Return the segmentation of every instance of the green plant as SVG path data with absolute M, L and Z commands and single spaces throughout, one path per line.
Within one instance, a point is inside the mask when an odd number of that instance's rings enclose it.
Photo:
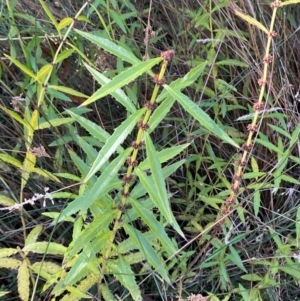
M 211 40 L 205 46 L 206 57 L 188 61 L 190 69 L 185 76 L 166 84 L 163 77 L 174 53 L 171 49 L 158 58 L 141 62 L 142 52 L 131 39 L 117 39 L 118 33 L 129 34 L 139 25 L 128 26 L 127 20 L 137 17 L 137 9 L 128 1 L 115 1 L 111 5 L 101 0 L 98 7 L 86 3 L 78 9 L 75 18 L 63 18 L 59 23 L 46 3 L 40 1 L 46 16 L 53 24 L 54 36 L 60 39 L 58 46 L 49 41 L 52 51 L 50 64 L 42 55 L 34 58 L 29 50 L 31 46 L 41 50 L 43 45 L 37 36 L 27 45 L 20 43 L 25 63 L 16 56 L 18 50 L 11 47 L 11 55 L 6 57 L 23 72 L 24 80 L 18 83 L 26 95 L 26 102 L 17 112 L 1 106 L 2 111 L 21 127 L 26 148 L 21 161 L 15 154 L 1 153 L 0 157 L 8 170 L 14 168 L 21 173 L 18 205 L 11 197 L 1 194 L 0 203 L 10 209 L 18 209 L 22 222 L 24 245 L 19 248 L 1 248 L 0 265 L 11 270 L 18 270 L 19 294 L 23 301 L 48 291 L 60 300 L 77 300 L 90 297 L 94 290 L 106 300 L 127 299 L 139 300 L 143 297 L 142 284 L 152 279 L 168 286 L 178 282 L 178 295 L 191 300 L 185 288 L 191 286 L 189 293 L 199 291 L 196 287 L 199 268 L 206 271 L 205 280 L 209 285 L 205 294 L 213 300 L 228 300 L 233 294 L 246 300 L 267 300 L 268 288 L 280 286 L 274 279 L 279 273 L 299 279 L 298 271 L 289 255 L 297 245 L 298 235 L 283 243 L 269 221 L 264 221 L 270 235 L 267 239 L 276 245 L 276 258 L 260 260 L 247 258 L 242 248 L 256 232 L 235 234 L 235 219 L 240 219 L 239 231 L 250 226 L 246 216 L 258 217 L 269 206 L 265 202 L 264 192 L 271 189 L 278 195 L 285 183 L 300 184 L 287 172 L 299 163 L 299 159 L 291 153 L 299 137 L 299 125 L 291 133 L 283 113 L 270 111 L 265 114 L 260 113 L 279 99 L 273 95 L 265 89 L 272 29 L 277 8 L 273 10 L 270 31 L 259 22 L 233 7 L 234 14 L 269 34 L 258 102 L 251 109 L 237 100 L 237 90 L 234 83 L 234 72 L 239 68 L 247 68 L 251 64 L 229 58 L 229 49 L 220 42 L 225 38 L 244 38 L 244 32 L 222 31 L 222 8 L 226 11 L 228 3 L 213 7 L 211 1 L 206 1 L 196 12 L 186 8 L 183 12 L 191 19 L 190 28 L 200 28 Z M 76 56 L 82 74 L 93 77 L 101 87 L 93 93 L 59 83 L 56 76 L 72 56 Z M 43 156 L 50 157 L 42 145 L 34 148 L 34 139 L 49 129 L 55 132 L 49 145 L 55 148 L 54 165 L 48 171 L 36 166 L 36 159 Z M 43 199 L 55 206 L 43 213 L 43 219 L 52 220 L 53 232 L 45 231 L 25 208 Z M 52 189 L 26 200 L 24 193 L 36 173 L 55 183 Z M 139 110 L 139 79 L 143 74 L 151 75 L 155 84 L 150 101 L 145 101 L 145 107 Z M 224 124 L 239 110 L 249 110 L 250 114 L 238 120 L 252 119 L 247 138 L 243 131 Z M 113 132 L 106 129 L 102 117 L 105 100 L 109 106 L 114 102 L 116 114 L 122 115 L 122 122 L 113 123 Z M 276 155 L 277 164 L 270 170 L 261 166 L 260 159 L 252 144 Z M 77 27 L 84 23 L 91 24 L 93 14 L 98 15 L 102 28 L 100 32 L 88 32 Z M 101 48 L 101 58 L 108 57 L 116 66 L 105 71 L 91 57 Z M 81 103 L 80 107 L 63 110 L 55 98 Z M 210 286 L 217 277 L 222 291 L 227 290 L 223 298 Z M 72 233 L 65 242 L 53 242 L 58 232 Z M 276 135 L 275 141 L 264 134 L 262 129 L 267 119 L 267 125 Z M 91 121 L 89 111 L 85 106 L 93 103 L 98 118 Z M 234 153 L 243 139 L 246 139 L 240 159 Z M 173 127 L 164 127 L 162 135 L 157 127 L 161 121 L 168 121 Z M 153 76 L 151 69 L 162 61 L 160 74 Z M 170 117 L 170 109 L 180 107 L 180 117 Z M 17 17 L 13 4 L 8 6 L 11 20 Z M 250 272 L 253 266 L 261 266 L 266 270 L 259 273 Z M 228 176 L 230 164 L 238 161 L 232 176 Z M 151 53 L 147 34 L 145 58 Z M 11 32 L 20 36 L 17 27 L 12 23 Z M 189 50 L 197 44 L 195 36 L 190 42 Z M 184 40 L 186 34 L 183 30 L 178 36 Z M 67 204 L 61 209 L 60 200 L 65 200 Z M 211 85 L 207 85 L 210 75 L 214 79 Z M 297 224 L 293 224 L 294 232 L 299 233 Z M 247 98 L 247 80 L 243 92 Z M 28 220 L 32 229 L 27 234 Z M 298 1 L 288 1 L 281 5 L 287 5 Z M 113 278 L 122 285 L 121 291 Z M 246 164 L 251 153 L 250 167 Z M 175 190 L 180 191 L 180 197 L 176 197 Z M 228 266 L 233 267 L 234 273 L 230 273 Z M 205 255 L 209 247 L 214 251 Z M 281 220 L 281 214 L 272 221 Z M 227 81 L 227 76 L 233 78 L 232 82 Z M 248 201 L 237 202 L 242 197 Z

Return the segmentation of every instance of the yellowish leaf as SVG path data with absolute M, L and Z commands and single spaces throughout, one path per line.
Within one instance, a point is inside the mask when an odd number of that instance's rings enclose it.
M 37 270 L 41 269 L 43 271 L 51 275 L 53 275 L 62 269 L 61 266 L 58 265 L 53 262 L 43 261 L 45 262 L 36 262 L 33 264 L 31 266 L 32 269 Z
M 30 146 L 31 145 L 33 136 L 34 130 L 37 128 L 39 116 L 39 112 L 38 110 L 34 110 L 34 112 L 32 114 L 30 122 L 30 128 L 29 135 L 32 136 L 32 137 L 28 137 L 32 140 L 30 142 L 28 142 Z
M 46 65 L 41 68 L 36 76 L 35 80 L 39 82 L 39 83 L 43 83 L 46 77 L 52 72 L 53 66 L 54 65 L 48 64 Z
M 29 245 L 36 242 L 37 239 L 41 232 L 42 232 L 43 228 L 42 226 L 37 226 L 31 230 L 27 237 L 25 241 L 25 246 Z
M 60 33 L 58 29 L 58 24 L 55 17 L 54 16 L 51 11 L 43 0 L 39 0 L 39 1 L 43 8 L 45 12 L 49 18 L 51 20 L 53 25 L 55 26 L 59 33 Z
M 1 109 L 8 114 L 8 115 L 21 124 L 26 128 L 30 127 L 29 126 L 28 122 L 24 121 L 24 120 L 20 115 L 13 111 L 6 108 L 7 107 L 1 106 L 0 105 L 0 109 Z
M 14 269 L 18 269 L 22 263 L 22 261 L 12 258 L 4 257 L 6 258 L 0 258 L 0 268 Z
M 0 154 L 0 160 L 1 160 L 14 166 L 18 168 L 22 169 L 22 163 L 18 160 L 15 158 L 9 155 L 5 154 Z
M 18 250 L 14 248 L 1 248 L 0 251 L 0 258 L 8 257 L 17 253 L 18 253 Z
M 249 24 L 254 25 L 263 31 L 268 34 L 269 33 L 266 27 L 257 20 L 254 18 L 248 15 L 244 14 L 236 9 L 234 9 L 234 13 L 239 17 L 249 23 Z
M 58 28 L 56 28 L 60 31 L 64 28 L 68 26 L 73 22 L 74 22 L 73 18 L 68 17 L 63 19 L 62 19 L 58 25 Z
M 22 173 L 21 186 L 22 191 L 26 185 L 30 175 L 34 170 L 35 165 L 36 161 L 36 156 L 29 151 L 27 151 L 26 156 L 23 163 Z
M 251 157 L 251 164 L 253 172 L 259 172 L 259 167 L 257 162 L 255 158 L 253 157 Z
M 34 80 L 35 76 L 34 72 L 32 72 L 28 67 L 24 65 L 20 62 L 12 57 L 8 55 L 4 54 L 5 58 L 6 57 L 12 62 L 20 69 L 26 74 L 33 78 Z
M 38 83 L 37 88 L 37 94 L 38 102 L 38 106 L 39 108 L 44 100 L 45 93 L 45 89 L 43 85 L 44 84 Z
M 280 3 L 280 7 L 286 6 L 287 5 L 300 3 L 300 0 L 291 0 L 283 2 Z
M 30 300 L 29 299 L 29 272 L 27 264 L 25 260 L 24 260 L 21 265 L 18 271 L 18 289 L 19 295 L 21 300 L 26 301 Z
M 15 205 L 15 201 L 8 197 L 3 195 L 0 195 L 0 205 L 2 205 L 6 207 L 7 207 Z M 1 248 L 0 250 L 0 255 L 1 253 Z
M 38 168 L 34 168 L 33 172 L 42 176 L 46 178 L 47 179 L 53 180 L 54 181 L 60 183 L 60 180 L 54 175 L 50 172 L 43 169 Z

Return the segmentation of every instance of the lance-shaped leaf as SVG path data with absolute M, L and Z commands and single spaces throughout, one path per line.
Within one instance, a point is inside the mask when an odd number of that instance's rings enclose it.
M 55 17 L 54 16 L 51 11 L 43 0 L 39 0 L 39 1 L 43 8 L 45 12 L 49 18 L 51 20 L 53 25 L 54 25 L 60 35 L 60 32 L 58 28 L 58 24 Z
M 149 70 L 155 65 L 159 63 L 162 59 L 163 58 L 159 57 L 150 60 L 141 62 L 136 64 L 122 72 L 111 80 L 111 81 L 103 86 L 99 89 L 89 98 L 86 101 L 81 104 L 81 106 L 85 106 L 93 102 L 110 94 L 116 90 L 128 84 L 145 72 Z
M 177 250 L 176 249 L 173 244 L 171 240 L 167 235 L 163 228 L 163 227 L 156 219 L 152 211 L 145 207 L 142 202 L 139 202 L 130 197 L 129 196 L 129 200 L 132 205 L 134 209 L 137 213 L 139 217 L 143 220 L 143 222 L 147 224 L 151 230 L 156 236 L 162 245 L 164 250 L 167 254 L 169 257 L 175 254 Z
M 21 186 L 22 191 L 26 185 L 28 180 L 31 173 L 34 172 L 34 169 L 36 161 L 36 156 L 29 151 L 27 151 L 26 156 L 23 163 L 22 171 Z
M 168 196 L 163 175 L 161 166 L 159 161 L 158 156 L 154 147 L 151 139 L 148 133 L 145 131 L 145 136 L 147 156 L 149 160 L 150 166 L 150 171 L 152 172 L 153 178 L 152 176 L 154 187 L 150 181 L 149 177 L 147 181 L 143 176 L 140 178 L 141 172 L 138 171 L 138 175 L 148 192 L 152 200 L 155 204 L 160 210 L 161 214 L 165 217 L 167 221 L 171 224 L 173 220 L 173 215 L 169 203 Z
M 43 227 L 41 226 L 37 226 L 31 230 L 27 237 L 25 241 L 25 246 L 32 244 L 36 242 L 38 237 L 42 231 L 43 229 Z
M 158 207 L 161 213 L 166 219 L 183 238 L 184 235 L 176 221 L 170 207 L 165 183 L 163 173 L 160 162 L 159 163 L 159 158 L 149 135 L 146 131 L 145 136 L 147 156 L 149 160 L 151 173 L 152 173 L 152 179 L 148 177 L 142 172 L 138 168 L 136 171 L 139 178 L 149 194 L 151 199 L 157 208 Z
M 28 121 L 23 119 L 20 115 L 13 111 L 6 108 L 7 107 L 1 106 L 0 105 L 0 109 L 7 113 L 8 115 L 21 124 L 26 128 L 28 129 L 30 126 Z
M 61 244 L 50 242 L 51 243 L 44 241 L 46 242 L 36 242 L 25 246 L 22 250 L 25 252 L 29 251 L 40 254 L 47 254 L 60 255 L 64 255 L 67 249 L 66 247 Z
M 280 2 L 279 7 L 282 7 L 287 5 L 300 3 L 300 0 L 290 0 L 288 1 Z
M 111 135 L 103 129 L 103 128 L 89 120 L 69 110 L 66 110 L 74 119 L 76 121 L 87 131 L 94 137 L 99 141 L 103 142 L 105 144 Z M 121 153 L 124 149 L 120 146 L 116 149 L 118 153 Z
M 26 301 L 30 300 L 29 299 L 29 272 L 27 264 L 28 263 L 24 260 L 21 265 L 18 271 L 18 289 L 19 295 L 21 300 Z
M 12 62 L 26 74 L 30 76 L 31 78 L 35 79 L 36 76 L 34 72 L 31 71 L 28 67 L 24 65 L 20 62 L 12 57 L 8 55 L 4 54 L 5 58 L 6 57 Z
M 248 15 L 244 14 L 238 10 L 236 9 L 234 9 L 234 13 L 239 17 L 244 20 L 248 23 L 252 25 L 254 25 L 263 31 L 268 34 L 269 33 L 266 27 L 257 20 L 254 18 Z
M 109 158 L 116 150 L 125 139 L 131 132 L 134 127 L 145 111 L 145 109 L 140 109 L 134 113 L 129 117 L 116 129 L 112 135 L 107 141 L 99 153 L 95 161 L 92 166 L 90 171 L 86 177 L 85 176 L 84 182 L 86 182 L 97 172 L 98 172 L 101 167 Z
M 71 88 L 62 86 L 54 85 L 49 85 L 48 88 L 50 88 L 54 90 L 58 91 L 72 95 L 84 98 L 88 98 L 88 96 L 82 93 Z
M 85 38 L 89 40 L 101 48 L 121 59 L 132 64 L 135 64 L 140 62 L 140 61 L 133 53 L 122 47 L 116 44 L 105 38 L 100 37 L 95 35 L 96 34 L 81 31 L 75 29 L 76 32 Z
M 98 179 L 91 189 L 86 193 L 76 198 L 73 202 L 69 203 L 67 207 L 62 211 L 58 219 L 53 221 L 54 224 L 62 221 L 71 215 L 79 211 L 86 211 L 93 203 L 95 201 L 110 190 L 114 188 L 110 185 L 112 181 L 127 158 L 132 150 L 133 149 L 129 148 L 121 154 L 111 162 Z
M 109 270 L 120 282 L 125 288 L 129 290 L 129 292 L 135 301 L 142 300 L 141 293 L 139 287 L 136 282 L 133 271 L 132 271 L 130 266 L 122 256 L 120 255 L 118 259 L 116 260 L 109 260 L 107 264 Z
M 136 111 L 136 108 L 131 99 L 125 94 L 123 90 L 119 89 L 118 89 L 115 91 L 111 92 L 111 95 L 123 106 L 130 112 L 132 113 Z M 84 64 L 89 71 L 92 75 L 97 81 L 101 86 L 107 85 L 111 80 L 102 74 L 98 71 L 91 67 L 85 63 Z
M 144 253 L 146 258 L 149 262 L 155 269 L 163 278 L 166 282 L 170 283 L 170 280 L 167 273 L 166 269 L 164 268 L 164 264 L 163 260 L 160 260 L 158 256 L 156 251 L 155 251 L 141 232 L 131 226 L 125 223 L 124 228 L 125 230 L 133 240 L 135 243 L 137 248 L 143 253 Z
M 232 140 L 210 117 L 208 114 L 201 109 L 192 101 L 185 95 L 182 93 L 170 87 L 171 86 L 164 85 L 164 88 L 169 92 L 171 96 L 177 100 L 180 104 L 187 112 L 201 123 L 201 125 L 205 127 L 206 129 L 214 134 L 222 140 L 238 148 L 239 148 L 239 145 Z

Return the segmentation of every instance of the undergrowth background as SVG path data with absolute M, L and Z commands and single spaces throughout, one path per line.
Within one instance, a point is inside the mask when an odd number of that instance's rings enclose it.
M 142 59 L 159 57 L 162 50 L 175 49 L 175 57 L 167 68 L 165 77 L 168 84 L 181 79 L 193 69 L 200 73 L 187 82 L 181 92 L 212 118 L 219 127 L 240 145 L 247 139 L 247 126 L 253 116 L 252 106 L 258 97 L 266 37 L 258 28 L 237 17 L 228 1 L 124 1 L 95 1 L 83 9 L 67 36 L 68 44 L 62 43 L 62 55 L 46 84 L 73 89 L 47 89 L 42 102 L 38 103 L 39 90 L 38 81 L 44 82 L 50 67 L 35 81 L 15 61 L 20 62 L 35 74 L 45 66 L 50 66 L 61 41 L 50 14 L 59 22 L 65 18 L 66 22 L 60 29 L 63 35 L 74 17 L 83 6 L 83 1 L 44 1 L 22 1 L 2 1 L 0 8 L 0 99 L 1 103 L 0 160 L 1 175 L 0 180 L 1 208 L 35 198 L 20 209 L 0 211 L 0 247 L 5 250 L 17 250 L 0 252 L 0 290 L 3 294 L 2 300 L 54 300 L 52 289 L 62 276 L 61 270 L 67 273 L 72 266 L 64 267 L 62 258 L 67 250 L 53 244 L 54 251 L 48 253 L 28 248 L 21 252 L 28 234 L 32 242 L 51 242 L 67 247 L 84 237 L 73 233 L 76 220 L 81 220 L 82 231 L 96 218 L 95 207 L 82 218 L 74 214 L 68 222 L 60 222 L 53 226 L 51 212 L 60 213 L 85 187 L 81 184 L 92 166 L 94 153 L 100 151 L 105 142 L 96 140 L 83 125 L 68 118 L 76 114 L 98 125 L 110 135 L 133 113 L 110 94 L 86 106 L 78 108 L 86 99 L 83 94 L 90 96 L 101 87 L 82 62 L 89 60 L 90 66 L 112 79 L 129 67 L 129 63 L 99 47 L 78 31 L 102 37 L 117 44 Z M 259 123 L 259 130 L 253 142 L 254 146 L 241 183 L 235 210 L 229 216 L 218 237 L 212 238 L 209 233 L 218 219 L 222 205 L 229 193 L 239 154 L 238 149 L 210 132 L 178 103 L 174 102 L 164 118 L 151 133 L 151 139 L 157 151 L 190 143 L 168 161 L 161 164 L 163 168 L 181 162 L 165 180 L 172 212 L 185 237 L 180 236 L 165 220 L 155 205 L 150 208 L 161 225 L 160 231 L 168 234 L 178 252 L 170 259 L 166 247 L 157 242 L 152 244 L 162 263 L 166 262 L 169 282 L 147 263 L 147 253 L 130 265 L 143 300 L 205 300 L 209 297 L 213 300 L 300 300 L 300 276 L 299 249 L 300 229 L 299 192 L 300 170 L 299 165 L 300 37 L 299 32 L 300 4 L 278 8 L 274 31 L 278 32 L 270 49 L 274 59 L 270 67 L 265 97 L 266 106 Z M 81 296 L 77 290 L 57 288 L 57 300 L 77 300 L 90 296 L 95 300 L 137 300 L 134 294 L 128 295 L 128 281 L 114 273 L 107 273 Z M 136 110 L 140 109 L 151 96 L 154 84 L 150 73 L 144 73 L 122 87 Z M 235 1 L 235 5 L 268 28 L 272 12 L 269 3 L 258 1 Z M 124 221 L 145 234 L 149 226 L 141 217 L 130 223 L 130 208 L 121 208 L 124 213 Z M 28 148 L 35 154 L 39 171 L 29 168 L 28 177 L 24 173 L 25 167 L 15 162 L 28 162 Z M 39 111 L 38 124 L 31 137 L 26 126 L 18 120 L 14 112 L 34 125 L 34 110 Z M 55 273 L 42 274 L 40 266 L 31 267 L 36 262 L 47 262 L 55 264 Z M 130 235 L 121 227 L 116 236 L 117 245 L 125 242 Z M 91 261 L 90 274 L 101 270 L 102 261 Z M 121 145 L 126 149 L 136 137 L 136 128 Z M 111 186 L 110 195 L 113 207 L 119 191 Z M 20 272 L 21 258 L 28 260 L 23 279 Z M 147 152 L 143 147 L 139 155 L 140 162 L 147 158 Z M 80 285 L 80 276 L 70 286 Z M 152 72 L 159 73 L 159 66 L 154 66 Z M 68 52 L 72 44 L 78 51 Z M 128 249 L 126 256 L 136 253 Z M 31 281 L 24 281 L 27 272 Z M 57 194 L 47 198 L 47 192 Z M 112 260 L 118 257 L 118 253 L 113 253 Z M 123 167 L 119 177 L 127 171 Z M 132 186 L 139 186 L 137 178 Z M 115 153 L 109 162 L 118 157 Z M 50 282 L 59 274 L 56 282 Z

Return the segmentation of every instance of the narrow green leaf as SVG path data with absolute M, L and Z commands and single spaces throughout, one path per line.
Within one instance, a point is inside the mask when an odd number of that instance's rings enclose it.
M 175 163 L 168 165 L 163 168 L 163 174 L 165 179 L 171 175 L 182 165 L 187 162 L 184 158 L 183 160 L 180 160 Z M 141 183 L 138 183 L 134 188 L 131 193 L 131 196 L 137 199 L 142 196 L 145 195 L 146 191 L 144 187 Z M 153 182 L 151 178 L 150 176 L 151 181 Z
M 90 169 L 90 167 L 77 155 L 74 151 L 70 149 L 68 152 L 72 160 L 76 166 L 80 173 L 82 178 L 86 177 Z M 95 177 L 92 177 L 92 178 L 88 180 L 92 183 L 96 182 L 95 181 Z
M 116 150 L 131 132 L 134 127 L 145 111 L 145 108 L 139 110 L 134 113 L 129 117 L 117 128 L 115 130 L 111 137 L 107 140 L 105 144 L 99 153 L 97 158 L 93 164 L 90 171 L 84 180 L 86 182 L 98 171 L 105 162 L 107 162 L 110 157 Z
M 44 81 L 47 76 L 51 73 L 53 69 L 53 65 L 49 64 L 45 65 L 40 69 L 35 78 L 36 82 L 37 80 L 38 82 L 43 84 Z
M 5 58 L 6 57 L 12 62 L 20 69 L 26 74 L 30 76 L 31 78 L 35 79 L 36 76 L 35 73 L 32 72 L 28 67 L 24 65 L 20 62 L 12 57 L 8 55 L 4 54 Z
M 260 207 L 261 199 L 260 194 L 260 190 L 256 191 L 254 193 L 253 203 L 253 207 L 255 215 L 256 216 L 258 216 L 259 211 Z
M 285 130 L 279 127 L 272 124 L 267 123 L 269 124 L 267 125 L 275 131 L 281 134 L 290 139 L 291 139 L 291 135 Z
M 141 62 L 137 64 L 136 64 L 122 72 L 111 80 L 111 81 L 103 86 L 99 89 L 83 103 L 82 102 L 81 106 L 85 106 L 110 94 L 116 90 L 128 84 L 145 72 L 151 69 L 153 66 L 158 64 L 162 59 L 160 56 L 159 58 L 149 59 L 151 60 Z
M 290 266 L 288 265 L 283 266 L 285 265 L 283 265 L 278 267 L 278 269 L 294 277 L 295 277 L 295 279 L 299 280 L 300 278 L 300 273 L 299 266 L 294 264 Z
M 161 243 L 165 252 L 168 254 L 168 258 L 176 253 L 176 249 L 173 244 L 169 237 L 167 235 L 163 227 L 156 219 L 153 213 L 148 209 L 140 202 L 135 201 L 134 199 L 130 197 L 129 200 L 135 210 L 144 222 L 148 225 L 151 230 L 157 237 L 157 238 Z
M 243 299 L 243 301 L 247 301 L 251 300 L 250 296 L 249 295 L 248 290 L 242 286 L 243 285 L 239 283 L 239 289 L 238 293 L 240 293 Z
M 188 72 L 183 78 L 179 78 L 169 84 L 170 87 L 175 89 L 179 91 L 195 83 L 199 76 L 202 75 L 206 67 L 207 63 L 207 61 L 205 61 L 200 63 L 195 67 Z M 163 90 L 157 98 L 157 102 L 160 102 L 167 97 L 169 93 L 168 92 L 167 90 Z M 156 110 L 155 109 L 154 114 L 158 111 Z M 175 99 L 172 96 L 171 99 Z
M 171 97 L 167 97 L 159 106 L 159 109 L 156 109 L 151 116 L 149 120 L 149 123 L 150 127 L 148 130 L 149 133 L 153 132 L 156 129 L 160 122 L 164 121 L 163 120 L 169 112 L 173 105 L 175 101 L 175 99 Z M 173 126 L 170 124 L 165 124 L 164 127 Z
M 24 252 L 29 251 L 40 254 L 45 254 L 60 255 L 64 255 L 67 249 L 66 247 L 60 244 L 52 242 L 49 243 L 45 241 L 46 242 L 36 242 L 32 244 L 30 244 L 26 246 L 22 249 Z
M 22 169 L 22 163 L 20 161 L 13 157 L 7 154 L 0 154 L 0 160 L 1 160 L 14 166 L 20 169 Z
M 66 110 L 80 125 L 94 137 L 100 141 L 104 143 L 106 143 L 109 137 L 110 139 L 111 135 L 103 129 L 103 128 L 89 120 L 69 110 Z M 125 150 L 120 146 L 118 146 L 116 150 L 119 153 L 123 152 Z
M 277 153 L 281 152 L 280 151 L 277 146 L 276 146 L 270 142 L 266 136 L 261 133 L 260 132 L 260 136 L 263 138 L 258 138 L 256 139 L 256 143 L 258 143 L 262 145 L 268 149 L 268 150 L 272 150 Z
M 100 250 L 105 248 L 109 242 L 110 236 L 111 236 L 110 232 L 104 232 L 100 234 L 102 235 L 95 236 L 92 238 L 96 238 L 92 244 L 86 240 L 86 243 L 82 243 L 83 250 L 76 258 L 74 264 L 72 261 L 72 266 L 65 279 L 58 283 L 56 289 L 60 289 L 64 285 L 72 285 L 74 284 L 87 274 L 90 274 L 92 268 L 93 273 L 99 273 L 99 268 L 97 265 L 97 261 L 93 261 L 93 259 L 96 259 L 96 255 Z M 89 269 L 88 267 L 92 267 Z
M 299 141 L 300 127 L 300 125 L 298 125 L 295 129 L 292 134 L 292 137 L 290 141 L 290 147 L 292 147 L 295 143 Z
M 1 109 L 5 112 L 15 120 L 21 124 L 26 128 L 28 129 L 30 127 L 28 122 L 21 117 L 20 115 L 13 111 L 6 108 L 7 107 L 1 106 L 0 105 L 0 109 Z
M 48 7 L 43 0 L 39 0 L 39 1 L 41 4 L 45 12 L 49 18 L 52 22 L 56 29 L 57 29 L 58 33 L 60 33 L 59 29 L 58 28 L 58 24 L 55 17 L 53 15 L 51 11 Z
M 68 87 L 53 85 L 49 85 L 48 87 L 55 90 L 72 95 L 84 98 L 88 98 L 88 96 L 80 92 Z
M 163 278 L 167 283 L 170 283 L 170 278 L 169 280 L 168 274 L 165 268 L 164 269 L 165 264 L 163 260 L 160 260 L 158 256 L 157 257 L 157 253 L 148 242 L 141 232 L 131 226 L 125 223 L 124 228 L 125 230 L 129 235 L 135 243 L 137 248 L 143 253 L 144 253 L 146 258 L 149 262 L 155 269 Z
M 181 105 L 186 111 L 201 123 L 206 129 L 210 131 L 222 140 L 238 148 L 239 148 L 239 145 L 232 140 L 210 117 L 184 94 L 170 87 L 171 86 L 164 85 L 164 87 Z
M 155 149 L 149 134 L 145 131 L 145 137 L 147 156 L 149 160 L 150 166 L 150 170 L 153 176 L 153 180 L 155 187 L 156 193 L 150 194 L 150 191 L 148 191 L 152 199 L 152 200 L 159 209 L 162 214 L 170 224 L 172 224 L 173 218 L 173 214 L 170 207 L 167 192 L 163 175 L 161 166 Z
M 70 43 L 67 41 L 66 40 L 66 44 L 73 49 L 87 62 L 91 65 L 93 65 L 93 64 L 87 56 L 77 47 L 71 43 Z
M 95 201 L 110 190 L 114 189 L 116 187 L 111 187 L 112 180 L 117 174 L 119 170 L 124 164 L 125 161 L 133 149 L 129 148 L 126 150 L 111 162 L 98 179 L 97 181 L 89 191 L 84 194 L 80 196 L 70 203 L 68 205 L 61 213 L 57 220 L 53 221 L 53 223 L 60 222 L 64 220 L 71 215 L 79 211 L 85 212 Z
M 247 274 L 240 277 L 243 279 L 249 281 L 261 281 L 262 279 L 262 277 L 256 274 Z
M 5 206 L 3 207 L 8 207 L 13 206 L 17 203 L 14 200 L 4 195 L 0 195 L 0 205 Z
M 115 215 L 116 217 L 116 211 L 111 208 L 107 208 L 102 214 L 96 217 L 93 222 L 88 225 L 85 229 L 81 231 L 80 237 L 78 237 L 78 239 L 73 242 L 73 246 L 68 254 L 69 258 L 75 256 L 80 250 L 84 248 L 84 246 L 92 241 L 100 232 L 107 231 L 109 224 L 113 222 Z
M 266 175 L 266 173 L 264 172 L 251 172 L 243 174 L 243 179 L 252 179 L 256 178 L 257 179 Z
M 81 180 L 81 178 L 75 175 L 67 173 L 54 173 L 55 176 L 64 178 L 73 180 L 74 181 L 80 182 Z M 68 194 L 70 194 L 69 192 Z
M 135 240 L 129 237 L 118 244 L 117 249 L 112 251 L 112 256 L 121 253 L 121 254 L 132 253 L 132 251 L 136 250 L 136 245 Z M 141 233 L 151 246 L 155 246 L 153 245 L 159 246 L 159 243 L 155 234 L 151 231 Z M 126 224 L 132 222 L 131 217 L 133 211 L 136 211 L 131 209 L 126 211 L 126 215 L 129 218 L 125 221 L 123 218 L 124 224 Z M 144 255 L 145 259 L 147 258 Z
M 248 272 L 246 268 L 245 268 L 241 259 L 238 253 L 232 245 L 229 245 L 229 248 L 232 256 L 231 257 L 233 263 L 234 263 L 242 270 L 246 273 Z
M 37 96 L 38 102 L 38 106 L 39 108 L 44 101 L 46 88 L 45 90 L 45 88 L 43 84 L 38 82 L 37 85 Z
M 217 65 L 234 66 L 236 66 L 248 68 L 249 66 L 248 64 L 234 59 L 229 59 L 225 60 L 219 61 L 215 64 Z
M 116 91 L 111 92 L 111 95 L 123 106 L 130 112 L 132 113 L 136 111 L 137 110 L 135 106 L 132 102 L 130 98 L 125 94 L 123 90 L 119 89 L 115 90 Z M 104 86 L 108 84 L 111 80 L 96 70 L 85 63 L 84 64 L 91 74 L 97 81 L 101 86 Z
M 36 130 L 46 129 L 59 126 L 64 124 L 71 123 L 74 121 L 73 118 L 56 118 L 51 120 L 42 122 L 37 125 L 35 129 Z
M 280 176 L 281 180 L 292 183 L 298 185 L 300 184 L 300 181 L 299 180 L 288 175 L 283 174 L 283 175 Z
M 297 210 L 296 221 L 296 241 L 300 241 L 300 208 L 299 206 Z
M 21 190 L 23 190 L 26 185 L 31 174 L 34 170 L 34 169 L 36 162 L 36 156 L 30 152 L 28 151 L 27 151 L 23 164 L 22 169 L 21 186 Z
M 134 300 L 137 301 L 142 300 L 141 293 L 139 287 L 136 282 L 133 271 L 131 270 L 130 266 L 122 256 L 118 256 L 120 257 L 116 260 L 109 260 L 107 264 L 108 267 L 110 271 L 120 282 L 125 288 L 129 290 L 129 292 Z
M 66 49 L 62 51 L 58 56 L 56 60 L 56 64 L 59 63 L 59 62 L 64 60 L 69 57 L 74 53 L 74 49 Z
M 90 24 L 94 24 L 84 15 L 81 15 L 77 17 L 77 20 L 80 21 L 86 22 Z
M 38 168 L 34 168 L 33 171 L 33 172 L 38 174 L 42 176 L 47 179 L 49 179 L 56 182 L 60 183 L 60 181 L 55 175 L 48 171 L 43 169 Z
M 160 163 L 164 163 L 171 159 L 173 159 L 180 153 L 190 145 L 190 143 L 186 143 L 186 144 L 179 145 L 168 148 L 165 148 L 157 153 L 158 158 Z M 142 170 L 145 170 L 150 168 L 150 164 L 148 156 L 144 161 L 139 164 L 139 168 Z
M 107 39 L 99 37 L 92 33 L 85 32 L 75 29 L 76 32 L 85 38 L 89 40 L 101 48 L 127 62 L 134 64 L 141 62 L 132 52 L 130 52 L 126 49 L 114 43 Z

